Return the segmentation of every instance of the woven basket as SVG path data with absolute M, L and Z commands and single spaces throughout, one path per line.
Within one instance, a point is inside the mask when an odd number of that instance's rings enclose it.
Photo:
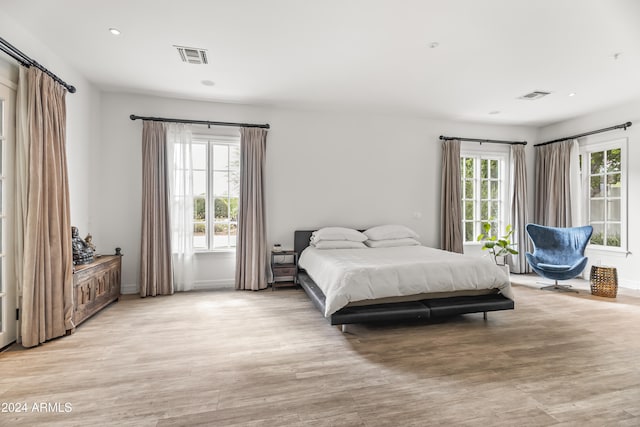
M 618 288 L 617 271 L 615 267 L 593 266 L 592 265 L 590 275 L 591 295 L 614 298 L 616 297 Z

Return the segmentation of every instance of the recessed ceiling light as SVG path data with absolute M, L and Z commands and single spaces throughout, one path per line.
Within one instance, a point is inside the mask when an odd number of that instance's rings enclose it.
M 114 27 L 110 28 L 109 27 L 109 32 L 114 35 L 119 35 L 122 33 L 116 28 L 112 28 Z
M 500 114 L 500 111 L 496 110 L 492 110 L 494 111 L 490 111 L 489 114 L 491 115 L 495 115 Z
M 206 86 L 213 86 L 216 84 L 213 81 L 209 80 L 202 80 L 201 83 Z
M 434 48 L 435 48 L 439 47 L 439 43 L 437 42 L 431 42 L 429 45 L 429 47 L 433 49 Z
M 568 96 L 571 97 L 575 96 L 577 94 L 575 93 L 571 92 L 573 93 L 569 93 Z

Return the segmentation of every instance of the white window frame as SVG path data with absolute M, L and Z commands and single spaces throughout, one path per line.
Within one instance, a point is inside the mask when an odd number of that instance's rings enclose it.
M 503 150 L 493 147 L 489 150 L 476 147 L 466 147 L 462 144 L 460 154 L 460 159 L 465 158 L 472 157 L 478 160 L 499 160 L 500 190 L 498 228 L 497 232 L 499 236 L 503 235 L 506 226 L 509 222 L 510 208 L 509 196 L 510 182 L 510 156 L 509 147 Z M 462 230 L 463 244 L 468 246 L 481 245 L 481 242 L 476 241 L 477 236 L 485 231 L 481 227 L 483 220 L 480 219 L 481 215 L 481 203 L 475 203 L 474 210 L 474 232 L 472 241 L 465 241 L 464 222 L 466 222 L 465 211 L 463 200 L 465 200 L 465 189 L 463 185 L 461 188 Z M 480 162 L 476 160 L 475 165 L 477 175 L 474 175 L 475 184 L 474 197 L 474 201 L 479 201 L 478 196 L 480 194 Z M 464 178 L 464 171 L 461 170 L 461 183 Z
M 580 154 L 582 161 L 581 179 L 582 187 L 582 207 L 586 224 L 591 224 L 590 199 L 591 199 L 590 186 L 590 157 L 591 153 L 605 151 L 617 148 L 621 149 L 621 176 L 620 181 L 622 185 L 620 197 L 621 202 L 620 211 L 620 247 L 614 246 L 600 245 L 589 243 L 588 248 L 590 249 L 611 252 L 622 252 L 626 253 L 628 250 L 628 181 L 628 138 L 618 138 L 613 140 L 601 141 L 595 142 L 585 141 L 580 143 Z M 604 226 L 606 231 L 607 222 L 606 219 L 608 214 L 606 204 L 607 199 L 605 195 L 605 217 Z
M 213 195 L 214 181 L 213 164 L 214 166 L 214 154 L 213 145 L 219 145 L 240 146 L 240 136 L 194 134 L 192 138 L 192 143 L 207 144 L 207 161 L 206 166 L 207 178 L 205 203 L 206 211 L 205 217 L 206 237 L 206 248 L 194 247 L 194 252 L 199 253 L 224 252 L 236 252 L 236 246 L 218 247 L 213 247 L 214 243 L 214 236 L 215 224 L 220 222 L 215 220 L 214 210 L 215 198 Z M 240 169 L 238 166 L 238 174 L 241 174 Z M 228 223 L 231 224 L 235 222 L 229 220 Z M 238 222 L 234 223 L 238 226 Z

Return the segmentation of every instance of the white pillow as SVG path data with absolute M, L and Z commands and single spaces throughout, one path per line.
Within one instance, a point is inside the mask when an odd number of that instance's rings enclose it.
M 311 238 L 310 242 L 317 242 L 325 240 L 336 241 L 343 241 L 364 242 L 368 238 L 362 233 L 354 229 L 339 227 L 325 227 L 313 232 Z
M 345 240 L 324 240 L 317 242 L 312 242 L 310 245 L 318 249 L 366 249 L 367 247 L 364 243 Z
M 372 248 L 398 247 L 401 246 L 412 246 L 421 245 L 420 242 L 412 238 L 402 238 L 400 239 L 396 239 L 378 240 L 376 241 L 372 240 L 368 240 L 363 243 L 368 246 Z
M 384 225 L 370 228 L 363 233 L 368 237 L 369 240 L 383 240 L 396 239 L 411 238 L 416 239 L 420 237 L 412 230 L 405 226 L 401 225 Z

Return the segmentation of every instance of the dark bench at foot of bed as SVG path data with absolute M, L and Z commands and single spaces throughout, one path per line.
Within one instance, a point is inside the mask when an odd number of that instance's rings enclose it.
M 490 294 L 489 295 L 467 296 L 429 299 L 412 302 L 404 302 L 348 307 L 343 308 L 332 314 L 328 319 L 332 325 L 341 325 L 357 323 L 398 321 L 435 318 L 471 313 L 483 312 L 486 319 L 486 313 L 492 311 L 507 310 L 514 309 L 514 302 L 500 294 Z M 322 314 L 325 310 L 325 295 L 312 279 L 305 272 L 299 272 L 298 281 L 314 304 Z

